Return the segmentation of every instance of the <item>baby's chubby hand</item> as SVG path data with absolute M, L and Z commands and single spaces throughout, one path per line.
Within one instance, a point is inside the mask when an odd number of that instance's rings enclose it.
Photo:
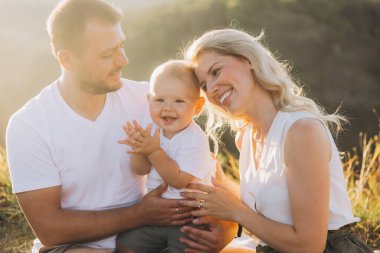
M 131 125 L 130 121 L 123 125 L 123 131 L 127 134 L 127 138 L 123 140 L 117 142 L 121 144 L 125 144 L 129 145 L 132 149 L 127 152 L 133 154 L 142 154 L 148 156 L 154 152 L 160 149 L 160 137 L 159 139 L 160 132 L 160 128 L 157 127 L 153 135 L 150 134 L 152 129 L 153 124 L 149 124 L 145 129 L 140 126 L 135 119 Z

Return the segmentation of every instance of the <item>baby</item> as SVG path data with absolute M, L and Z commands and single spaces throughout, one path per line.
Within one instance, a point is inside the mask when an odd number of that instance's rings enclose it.
M 157 67 L 152 74 L 150 82 L 150 91 L 148 96 L 150 113 L 153 122 L 158 126 L 151 136 L 152 124 L 145 129 L 141 128 L 137 122 L 128 123 L 123 127 L 128 136 L 126 140 L 120 142 L 130 146 L 131 162 L 131 168 L 133 172 L 142 175 L 148 174 L 147 183 L 147 188 L 149 192 L 164 182 L 168 184 L 168 189 L 161 197 L 175 199 L 182 199 L 180 193 L 190 182 L 194 182 L 211 185 L 211 179 L 215 174 L 215 162 L 211 155 L 207 136 L 197 124 L 193 121 L 193 117 L 200 113 L 205 102 L 204 98 L 200 96 L 200 88 L 192 69 L 185 61 L 171 60 Z M 147 226 L 125 232 L 118 236 L 119 252 L 159 252 L 168 247 L 169 252 L 184 252 L 186 246 L 178 239 L 186 235 L 180 231 L 180 227 L 170 226 L 165 227 L 151 226 Z

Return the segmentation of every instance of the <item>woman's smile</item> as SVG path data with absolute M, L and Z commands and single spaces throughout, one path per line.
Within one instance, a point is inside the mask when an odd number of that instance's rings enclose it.
M 226 100 L 232 93 L 232 89 L 227 90 L 220 98 L 219 101 L 222 106 L 223 104 Z

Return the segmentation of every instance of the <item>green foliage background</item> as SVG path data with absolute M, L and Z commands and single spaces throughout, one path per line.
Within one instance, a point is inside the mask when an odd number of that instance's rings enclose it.
M 257 0 L 182 0 L 164 4 L 159 8 L 146 9 L 142 12 L 129 13 L 126 9 L 125 30 L 129 39 L 127 45 L 127 54 L 130 59 L 130 64 L 126 69 L 126 76 L 146 80 L 155 66 L 169 58 L 180 57 L 178 53 L 193 39 L 208 30 L 216 28 L 233 27 L 244 30 L 254 35 L 259 35 L 261 31 L 265 31 L 265 44 L 282 60 L 288 61 L 293 67 L 293 75 L 299 79 L 309 93 L 331 113 L 342 103 L 344 114 L 351 118 L 351 131 L 344 133 L 338 144 L 345 150 L 358 143 L 355 135 L 359 131 L 376 132 L 374 125 L 375 117 L 370 113 L 373 107 L 378 108 L 380 104 L 380 2 L 372 0 Z M 225 141 L 232 143 L 226 136 Z

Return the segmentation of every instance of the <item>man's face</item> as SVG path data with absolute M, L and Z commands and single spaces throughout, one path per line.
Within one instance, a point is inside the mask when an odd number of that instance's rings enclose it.
M 112 24 L 94 19 L 89 21 L 85 27 L 81 42 L 81 46 L 83 49 L 81 54 L 77 56 L 73 55 L 72 60 L 72 73 L 83 90 L 92 94 L 101 94 L 117 90 L 121 87 L 121 69 L 128 63 L 128 59 L 124 53 L 125 36 L 119 23 Z

